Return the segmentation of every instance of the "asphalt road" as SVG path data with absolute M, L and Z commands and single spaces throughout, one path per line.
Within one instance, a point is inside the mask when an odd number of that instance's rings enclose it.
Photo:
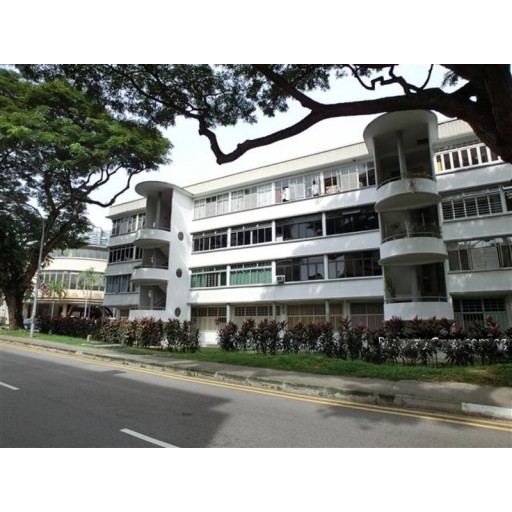
M 175 375 L 24 348 L 3 346 L 0 350 L 0 447 L 177 447 L 181 448 L 208 447 L 512 447 L 512 430 L 495 429 L 491 421 L 479 423 L 467 418 L 452 421 L 435 419 L 426 413 L 415 416 L 404 415 L 404 411 L 385 411 L 365 406 L 349 407 L 319 398 L 295 396 Z

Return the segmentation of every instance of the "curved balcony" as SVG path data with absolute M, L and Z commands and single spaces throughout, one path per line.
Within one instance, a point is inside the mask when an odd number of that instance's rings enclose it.
M 158 227 L 151 228 L 143 228 L 137 231 L 134 241 L 135 246 L 146 249 L 151 249 L 161 247 L 170 244 L 171 240 L 171 234 L 169 228 Z
M 142 285 L 158 285 L 167 284 L 169 277 L 169 272 L 168 268 L 149 266 L 143 266 L 134 269 L 130 280 L 134 283 Z
M 376 201 L 375 210 L 380 213 L 388 211 L 396 211 L 422 208 L 440 203 L 441 198 L 437 190 L 437 184 L 429 175 L 425 174 L 401 176 L 387 180 L 379 185 L 376 192 Z
M 379 263 L 387 266 L 396 265 L 418 265 L 442 262 L 448 258 L 444 241 L 431 232 L 416 232 L 387 238 L 383 240 L 380 250 L 380 259 Z
M 391 299 L 387 299 L 384 305 L 384 316 L 386 320 L 394 316 L 400 317 L 405 320 L 411 320 L 417 316 L 424 319 L 433 317 L 453 319 L 454 316 L 452 308 L 446 297 L 423 297 L 421 298 L 404 296 Z

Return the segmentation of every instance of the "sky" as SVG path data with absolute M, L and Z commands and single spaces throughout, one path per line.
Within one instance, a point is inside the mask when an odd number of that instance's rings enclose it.
M 363 141 L 363 131 L 366 126 L 375 116 L 357 116 L 323 121 L 301 134 L 289 139 L 265 147 L 252 150 L 233 163 L 218 165 L 206 139 L 198 134 L 195 121 L 180 118 L 175 126 L 164 132 L 174 146 L 171 153 L 172 163 L 154 172 L 140 174 L 133 179 L 131 188 L 117 199 L 116 204 L 140 198 L 133 189 L 136 183 L 149 180 L 158 180 L 167 181 L 179 186 L 185 186 L 231 174 Z M 239 142 L 273 132 L 297 121 L 307 113 L 298 103 L 294 102 L 288 112 L 272 118 L 259 116 L 259 122 L 255 125 L 240 123 L 234 127 L 217 129 L 221 146 L 225 152 L 235 147 Z M 378 97 L 400 93 L 399 87 L 387 86 L 379 88 L 374 92 L 365 90 L 350 76 L 334 82 L 331 91 L 315 93 L 314 97 L 324 102 L 353 101 Z M 427 76 L 428 65 L 407 65 L 400 68 L 407 78 L 417 85 L 423 84 Z M 112 197 L 113 192 L 122 189 L 125 178 L 124 173 L 102 189 L 94 198 L 104 201 Z M 110 229 L 111 221 L 105 218 L 108 210 L 94 206 L 89 208 L 89 213 L 92 223 L 105 229 Z M 445 72 L 437 65 L 431 78 L 433 84 L 439 85 Z M 447 119 L 438 115 L 439 120 Z

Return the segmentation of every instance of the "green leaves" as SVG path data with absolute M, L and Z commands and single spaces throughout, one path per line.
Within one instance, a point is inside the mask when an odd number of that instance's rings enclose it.
M 37 204 L 45 220 L 44 259 L 54 250 L 82 246 L 86 240 L 85 235 L 90 228 L 87 213 L 87 204 L 111 205 L 120 194 L 129 188 L 130 179 L 137 174 L 156 169 L 167 162 L 171 145 L 154 126 L 145 125 L 136 120 L 119 120 L 92 96 L 84 93 L 61 78 L 41 83 L 28 82 L 19 73 L 0 68 L 0 194 L 10 198 L 21 207 L 11 211 L 11 222 L 0 223 L 0 239 L 10 241 L 0 254 L 0 268 L 10 268 L 0 278 L 0 290 L 18 290 L 18 295 L 28 287 L 37 267 L 40 230 L 26 221 L 32 215 L 22 205 L 30 201 Z M 105 185 L 118 173 L 127 174 L 124 182 L 104 203 L 93 199 L 93 193 Z M 15 269 L 12 264 L 13 260 L 20 263 Z

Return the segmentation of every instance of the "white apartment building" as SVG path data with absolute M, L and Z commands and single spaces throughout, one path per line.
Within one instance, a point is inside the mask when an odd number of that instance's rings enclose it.
M 111 207 L 109 215 L 113 222 L 104 303 L 118 316 L 190 319 L 200 331 L 202 344 L 215 344 L 217 327 L 230 320 L 274 318 L 291 324 L 328 320 L 336 326 L 343 316 L 376 329 L 382 321 L 395 315 L 405 318 L 448 317 L 463 325 L 489 315 L 506 327 L 512 325 L 512 168 L 480 142 L 466 123 L 458 120 L 438 124 L 436 116 L 427 110 L 385 114 L 369 124 L 364 133 L 364 142 L 251 170 L 181 188 L 165 182 L 146 182 L 135 186 L 142 199 Z

